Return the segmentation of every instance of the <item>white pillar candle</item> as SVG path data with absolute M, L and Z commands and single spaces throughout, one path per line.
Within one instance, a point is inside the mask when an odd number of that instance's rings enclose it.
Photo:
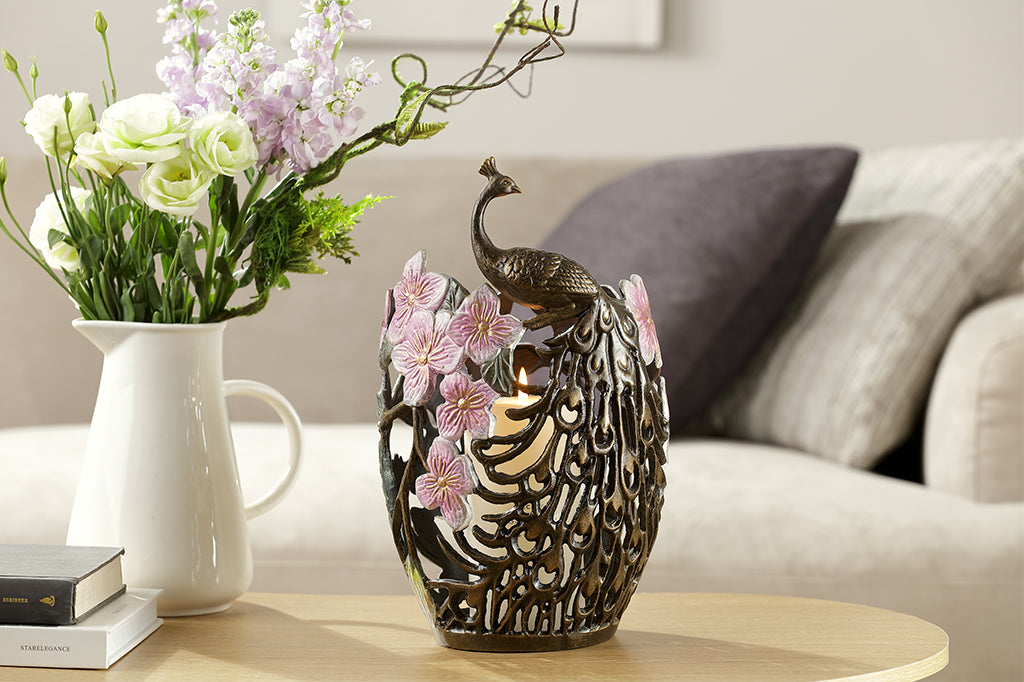
M 499 397 L 491 407 L 494 418 L 493 437 L 513 436 L 529 426 L 530 418 L 513 419 L 507 412 L 524 408 L 538 401 L 540 397 L 519 391 L 516 397 Z M 550 416 L 545 416 L 543 425 L 540 431 L 530 444 L 511 459 L 496 466 L 496 471 L 506 476 L 518 474 L 536 463 L 542 455 L 553 432 L 553 424 Z M 491 491 L 503 493 L 513 493 L 519 490 L 517 485 L 496 483 L 489 475 L 484 464 L 471 454 L 471 459 L 481 486 Z M 497 505 L 486 502 L 478 496 L 474 496 L 472 502 L 474 518 L 479 522 L 482 515 L 499 513 L 507 509 L 508 505 Z M 517 445 L 496 444 L 484 451 L 487 455 L 500 454 Z M 526 385 L 528 381 L 524 370 L 520 369 L 519 384 Z M 522 438 L 526 438 L 527 434 L 523 433 Z

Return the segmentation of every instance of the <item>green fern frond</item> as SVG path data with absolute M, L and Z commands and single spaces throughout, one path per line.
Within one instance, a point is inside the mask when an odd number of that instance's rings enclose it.
M 360 255 L 354 250 L 350 234 L 365 211 L 388 198 L 370 195 L 351 205 L 346 205 L 340 197 L 328 197 L 321 192 L 316 199 L 306 202 L 307 220 L 307 230 L 318 237 L 315 248 L 317 257 L 322 258 L 329 255 L 343 260 L 350 264 L 352 257 Z

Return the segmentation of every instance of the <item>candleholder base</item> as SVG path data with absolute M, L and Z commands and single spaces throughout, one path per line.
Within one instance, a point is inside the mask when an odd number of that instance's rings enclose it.
M 593 631 L 573 632 L 561 635 L 507 635 L 488 633 L 479 634 L 475 633 L 455 632 L 441 629 L 434 629 L 435 637 L 440 645 L 461 650 L 500 653 L 559 651 L 586 647 L 601 643 L 612 638 L 617 630 L 617 623 L 611 623 Z

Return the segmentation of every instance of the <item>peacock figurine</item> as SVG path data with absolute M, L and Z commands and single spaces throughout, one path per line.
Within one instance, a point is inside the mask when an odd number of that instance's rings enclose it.
M 401 300 L 412 300 L 405 291 L 425 292 L 431 286 L 448 293 L 437 301 L 433 321 L 420 311 L 421 331 L 393 348 L 387 334 L 382 334 L 382 385 L 378 395 L 381 471 L 397 549 L 440 643 L 458 648 L 498 651 L 546 650 L 590 645 L 611 637 L 635 589 L 656 538 L 665 485 L 663 469 L 668 432 L 668 414 L 660 356 L 641 280 L 635 276 L 620 284 L 623 294 L 599 284 L 582 265 L 558 253 L 523 247 L 497 248 L 484 230 L 484 211 L 493 199 L 522 191 L 489 157 L 479 169 L 488 181 L 473 209 L 471 239 L 477 263 L 488 284 L 472 295 L 452 278 L 423 273 L 423 256 L 409 265 Z M 511 334 L 506 354 L 448 369 L 435 380 L 445 402 L 404 400 L 407 380 L 449 344 L 436 331 L 472 313 L 483 337 L 508 327 L 508 320 L 481 302 L 489 296 L 496 307 L 491 289 L 537 313 L 521 325 L 533 329 L 551 325 L 555 333 L 536 348 Z M 467 410 L 486 391 L 472 387 L 487 382 L 492 397 L 505 390 L 493 379 L 529 356 L 547 379 L 541 385 L 519 384 L 519 390 L 532 395 L 506 414 L 522 426 L 514 433 L 479 432 L 454 439 L 445 433 L 454 411 Z M 397 419 L 412 424 L 412 451 L 408 458 L 393 454 L 390 434 Z M 390 311 L 385 326 L 392 326 L 397 315 Z M 421 343 L 413 353 L 401 344 Z M 445 284 L 427 285 L 440 276 Z
M 515 182 L 497 169 L 494 157 L 490 157 L 480 166 L 479 173 L 488 178 L 488 182 L 480 194 L 473 211 L 471 233 L 473 252 L 479 269 L 486 279 L 501 293 L 505 294 L 513 301 L 533 310 L 545 311 L 523 322 L 528 329 L 536 329 L 579 314 L 589 306 L 601 293 L 601 287 L 589 272 L 577 262 L 559 253 L 526 247 L 498 248 L 491 240 L 484 229 L 483 216 L 488 205 L 494 198 L 522 192 Z

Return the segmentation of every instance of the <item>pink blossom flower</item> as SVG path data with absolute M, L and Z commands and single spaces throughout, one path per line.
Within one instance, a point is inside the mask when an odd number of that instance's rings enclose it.
M 494 358 L 501 348 L 512 347 L 522 336 L 525 330 L 522 324 L 515 316 L 499 314 L 499 301 L 492 289 L 485 284 L 463 301 L 452 320 L 449 333 L 458 344 L 464 347 L 467 355 L 477 364 L 482 364 Z
M 465 374 L 458 373 L 445 376 L 440 385 L 440 391 L 446 402 L 438 407 L 436 413 L 439 432 L 441 437 L 453 441 L 461 438 L 466 431 L 474 438 L 485 438 L 489 435 L 491 416 L 490 408 L 499 395 L 483 380 L 472 381 Z
M 456 531 L 466 528 L 471 518 L 471 509 L 467 496 L 474 490 L 474 481 L 471 468 L 466 458 L 457 451 L 452 443 L 438 437 L 431 445 L 426 462 L 427 472 L 416 479 L 415 484 L 416 495 L 423 506 L 429 509 L 440 507 L 443 518 Z
M 424 404 L 432 397 L 438 374 L 448 374 L 454 371 L 462 361 L 462 350 L 447 334 L 450 317 L 447 313 L 434 314 L 423 310 L 415 310 L 410 317 L 401 339 L 393 351 L 392 360 L 397 370 L 405 377 L 404 404 L 415 406 Z
M 394 290 L 394 300 L 395 312 L 388 331 L 388 340 L 395 344 L 402 335 L 412 314 L 418 310 L 433 312 L 438 310 L 445 297 L 448 285 L 446 280 L 442 275 L 424 272 L 426 257 L 425 251 L 421 251 L 407 261 L 404 267 L 402 279 Z
M 648 296 L 640 275 L 632 274 L 629 280 L 623 280 L 620 284 L 627 307 L 637 322 L 641 354 L 644 362 L 649 364 L 656 359 L 659 365 L 661 361 L 660 346 L 650 308 Z

